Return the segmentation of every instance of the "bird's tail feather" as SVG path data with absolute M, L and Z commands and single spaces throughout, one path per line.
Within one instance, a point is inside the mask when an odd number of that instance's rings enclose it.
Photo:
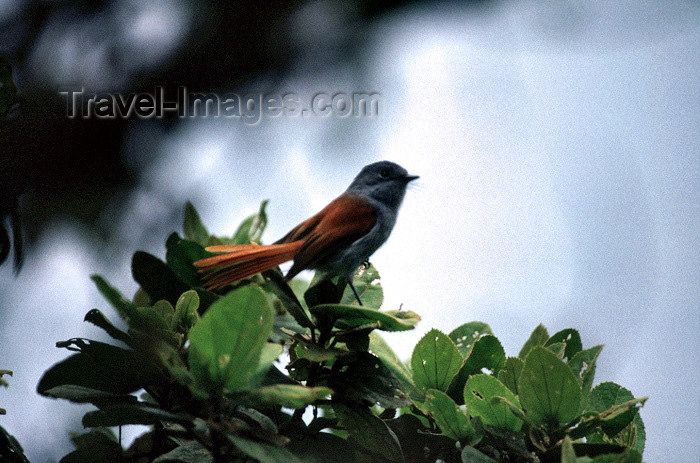
M 224 254 L 205 258 L 194 262 L 195 267 L 199 267 L 199 271 L 206 274 L 202 277 L 205 287 L 210 290 L 220 288 L 263 271 L 267 270 L 287 261 L 292 260 L 303 243 L 301 240 L 289 243 L 266 245 L 236 245 L 210 246 L 205 249 L 210 252 L 220 252 Z

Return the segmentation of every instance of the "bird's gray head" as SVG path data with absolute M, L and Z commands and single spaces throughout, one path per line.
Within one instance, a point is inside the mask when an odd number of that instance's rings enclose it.
M 347 190 L 348 193 L 372 198 L 394 209 L 398 209 L 405 195 L 406 187 L 409 182 L 418 178 L 418 176 L 411 175 L 402 167 L 392 162 L 386 161 L 381 161 L 365 166 L 355 178 Z

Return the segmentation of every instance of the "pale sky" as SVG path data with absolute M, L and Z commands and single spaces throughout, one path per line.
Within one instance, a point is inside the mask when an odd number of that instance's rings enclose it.
M 406 10 L 377 21 L 368 39 L 364 69 L 330 67 L 309 78 L 303 63 L 274 91 L 298 93 L 376 91 L 382 95 L 382 115 L 371 119 L 305 118 L 264 120 L 254 128 L 228 119 L 184 122 L 168 137 L 134 128 L 128 158 L 138 167 L 140 137 L 153 136 L 161 158 L 139 174 L 140 189 L 128 198 L 117 201 L 106 219 L 124 232 L 125 240 L 100 251 L 93 236 L 70 222 L 58 222 L 37 246 L 16 281 L 7 266 L 0 269 L 6 318 L 1 332 L 0 367 L 16 370 L 9 389 L 0 391 L 0 404 L 9 414 L 0 419 L 32 455 L 64 455 L 70 442 L 45 415 L 64 418 L 66 429 L 77 429 L 84 408 L 39 397 L 33 392 L 42 371 L 67 355 L 53 343 L 76 336 L 97 336 L 98 330 L 79 322 L 93 306 L 110 311 L 89 282 L 90 273 L 100 272 L 129 295 L 136 290 L 129 271 L 130 254 L 141 248 L 162 256 L 167 233 L 181 225 L 162 214 L 163 204 L 193 200 L 212 233 L 228 234 L 265 199 L 269 199 L 270 225 L 263 238 L 270 243 L 342 192 L 363 165 L 383 158 L 397 162 L 422 178 L 408 192 L 391 240 L 371 259 L 382 275 L 386 308 L 414 310 L 424 318 L 415 331 L 386 336 L 404 360 L 422 334 L 434 327 L 447 331 L 473 319 L 489 323 L 509 354 L 514 356 L 538 322 L 553 332 L 570 327 L 579 329 L 585 346 L 604 343 L 595 382 L 616 381 L 637 396 L 651 396 L 642 412 L 647 432 L 646 462 L 700 462 L 700 447 L 689 431 L 700 426 L 698 372 L 700 225 L 700 18 L 697 2 L 558 2 L 501 2 L 494 10 L 439 8 Z M 270 84 L 262 80 L 247 87 L 267 92 Z

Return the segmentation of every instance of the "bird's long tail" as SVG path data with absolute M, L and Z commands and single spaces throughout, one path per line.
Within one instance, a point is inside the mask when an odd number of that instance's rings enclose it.
M 205 258 L 195 261 L 194 265 L 203 273 L 204 286 L 210 290 L 220 288 L 263 271 L 267 270 L 287 261 L 292 260 L 302 244 L 302 240 L 288 243 L 265 245 L 233 245 L 211 246 L 205 249 L 210 252 L 223 254 Z

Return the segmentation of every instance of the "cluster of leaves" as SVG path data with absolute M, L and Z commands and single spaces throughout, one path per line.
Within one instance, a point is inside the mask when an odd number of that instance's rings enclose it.
M 460 461 L 456 454 L 465 462 L 640 462 L 645 440 L 645 432 L 638 410 L 647 398 L 634 398 L 630 392 L 617 384 L 606 382 L 592 388 L 596 360 L 602 349 L 601 345 L 583 349 L 579 333 L 573 329 L 565 329 L 550 336 L 542 325 L 537 327 L 516 357 L 507 357 L 500 343 L 485 323 L 473 322 L 459 327 L 447 335 L 432 329 L 416 344 L 411 361 L 414 383 L 424 394 L 424 398 L 414 399 L 414 406 L 445 436 L 456 441 L 452 457 L 442 456 L 447 461 Z
M 190 203 L 185 206 L 184 239 L 173 233 L 166 242 L 166 262 L 141 251 L 133 256 L 132 273 L 141 288 L 130 301 L 99 276 L 92 276 L 95 284 L 126 324 L 127 330 L 118 327 L 96 308 L 84 317 L 117 341 L 115 345 L 76 337 L 56 344 L 75 353 L 48 369 L 37 386 L 42 395 L 95 405 L 81 420 L 90 431 L 72 438 L 77 449 L 64 457 L 61 462 L 261 462 L 265 463 L 332 462 L 600 462 L 640 462 L 645 432 L 637 411 L 646 399 L 634 399 L 627 390 L 608 382 L 592 388 L 595 361 L 602 346 L 583 350 L 577 331 L 567 329 L 550 337 L 542 326 L 537 328 L 517 358 L 508 358 L 487 324 L 472 321 L 447 335 L 432 329 L 416 346 L 409 364 L 404 364 L 377 332 L 412 330 L 420 318 L 411 311 L 378 309 L 384 298 L 377 271 L 370 265 L 360 271 L 354 283 L 365 305 L 360 307 L 342 280 L 285 281 L 277 268 L 214 293 L 203 288 L 192 262 L 208 255 L 207 245 L 258 242 L 266 224 L 265 203 L 228 238 L 210 236 Z M 132 424 L 150 425 L 150 429 L 125 450 L 109 428 Z

